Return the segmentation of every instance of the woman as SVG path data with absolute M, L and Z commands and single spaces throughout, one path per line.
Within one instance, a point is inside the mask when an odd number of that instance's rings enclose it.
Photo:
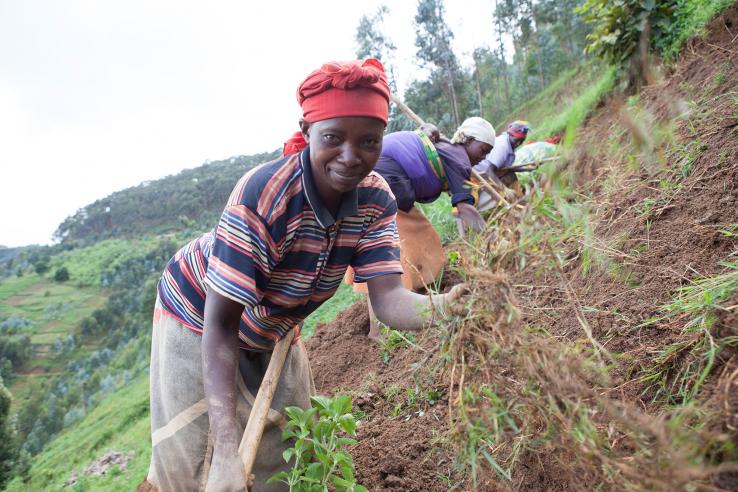
M 475 207 L 475 200 L 469 187 L 472 166 L 481 161 L 492 149 L 495 139 L 494 129 L 490 123 L 480 117 L 472 117 L 464 121 L 450 140 L 429 136 L 427 127 L 417 131 L 401 131 L 384 136 L 382 153 L 374 171 L 384 177 L 397 200 L 397 223 L 401 246 L 401 260 L 403 267 L 402 283 L 406 288 L 416 290 L 431 284 L 438 276 L 445 262 L 445 256 L 439 235 L 421 211 L 414 206 L 416 202 L 425 203 L 434 202 L 444 191 L 450 194 L 454 213 L 461 221 L 464 227 L 479 231 L 486 225 Z M 380 334 L 376 318 L 373 314 L 372 302 L 369 298 L 370 322 L 369 338 L 379 340 Z M 366 292 L 365 285 L 355 284 L 354 291 Z M 353 284 L 352 272 L 349 268 L 346 281 Z
M 374 58 L 362 62 L 330 63 L 311 73 L 297 90 L 303 113 L 299 128 L 309 146 L 302 151 L 255 168 L 242 177 L 231 194 L 217 228 L 183 247 L 170 261 L 159 284 L 152 339 L 151 382 L 152 452 L 148 481 L 163 491 L 176 490 L 245 490 L 247 480 L 237 451 L 254 396 L 257 392 L 274 344 L 335 293 L 349 264 L 354 269 L 356 282 L 366 282 L 377 316 L 386 324 L 413 331 L 430 322 L 430 312 L 457 298 L 463 288 L 430 298 L 403 289 L 395 224 L 396 204 L 385 181 L 372 171 L 380 155 L 387 118 L 389 91 L 382 65 Z M 270 476 L 286 467 L 281 455 L 288 445 L 281 442 L 281 410 L 288 405 L 308 406 L 312 383 L 305 347 L 299 339 L 290 349 L 272 405 L 254 469 L 253 490 L 283 490 L 284 486 L 264 484 Z

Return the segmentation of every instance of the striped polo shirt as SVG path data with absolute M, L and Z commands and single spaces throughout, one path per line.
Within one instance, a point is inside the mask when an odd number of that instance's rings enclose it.
M 163 308 L 191 330 L 202 334 L 206 291 L 210 289 L 243 305 L 239 334 L 242 350 L 270 351 L 276 342 L 335 293 L 349 264 L 355 271 L 355 281 L 362 282 L 381 275 L 402 273 L 395 217 L 397 209 L 394 197 L 383 178 L 372 171 L 354 190 L 343 195 L 335 218 L 320 202 L 312 175 L 308 147 L 301 152 L 254 168 L 241 178 L 232 192 L 216 228 L 187 244 L 170 260 L 159 282 L 158 291 Z

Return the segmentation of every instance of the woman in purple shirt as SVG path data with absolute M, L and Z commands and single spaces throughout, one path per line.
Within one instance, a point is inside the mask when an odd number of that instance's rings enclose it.
M 432 138 L 423 130 L 394 132 L 384 137 L 381 155 L 374 170 L 386 180 L 396 198 L 398 208 L 397 221 L 403 269 L 402 282 L 407 289 L 416 290 L 428 285 L 436 279 L 446 261 L 439 235 L 425 216 L 413 205 L 417 202 L 422 203 L 434 202 L 443 192 L 448 192 L 458 217 L 466 228 L 481 231 L 486 225 L 474 205 L 474 198 L 467 183 L 470 179 L 473 166 L 482 160 L 493 148 L 495 137 L 494 127 L 483 118 L 473 117 L 464 121 L 451 140 Z M 370 305 L 370 338 L 379 339 L 379 331 Z M 354 284 L 355 291 L 364 291 L 365 287 L 361 284 Z M 347 281 L 353 281 L 349 270 Z

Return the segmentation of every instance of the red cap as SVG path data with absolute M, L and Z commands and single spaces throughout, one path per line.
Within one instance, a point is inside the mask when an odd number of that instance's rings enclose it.
M 365 116 L 380 119 L 386 124 L 388 119 L 389 88 L 383 66 L 379 60 L 370 58 L 363 61 L 333 62 L 326 63 L 318 70 L 311 73 L 298 88 L 297 99 L 303 110 L 303 116 L 306 121 L 313 122 L 331 118 L 351 116 Z

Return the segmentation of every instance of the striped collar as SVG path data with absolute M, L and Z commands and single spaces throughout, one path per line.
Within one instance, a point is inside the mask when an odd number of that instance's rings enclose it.
M 335 224 L 336 220 L 345 217 L 354 216 L 358 215 L 358 187 L 342 195 L 336 218 L 325 208 L 320 199 L 313 178 L 310 157 L 310 148 L 308 145 L 300 154 L 300 164 L 302 168 L 302 180 L 303 188 L 307 201 L 314 212 L 317 220 L 323 229 L 327 229 Z

